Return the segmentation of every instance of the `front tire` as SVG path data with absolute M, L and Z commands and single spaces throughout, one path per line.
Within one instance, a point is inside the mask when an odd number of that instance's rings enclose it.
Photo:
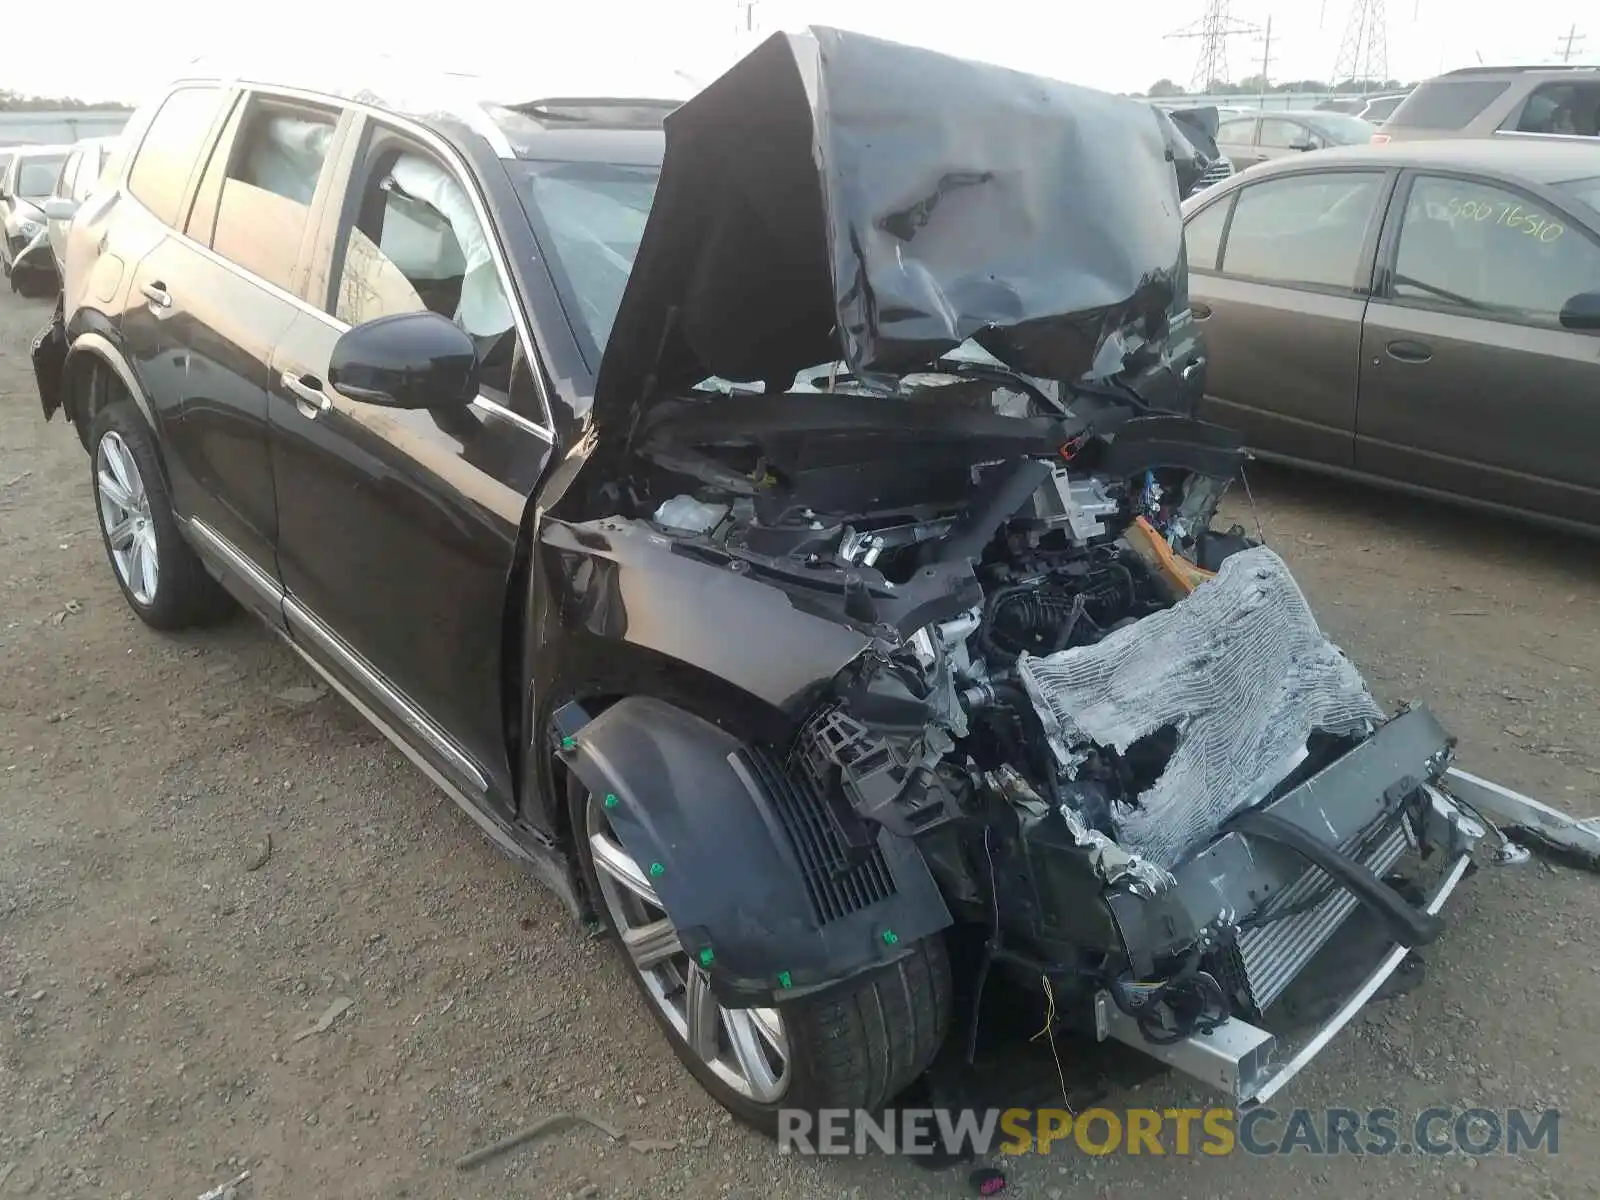
M 701 1084 L 736 1119 L 770 1136 L 776 1136 L 780 1109 L 879 1110 L 926 1071 L 946 1038 L 952 1011 L 950 968 L 944 941 L 937 937 L 916 944 L 905 957 L 865 974 L 848 986 L 767 1009 L 728 1009 L 716 1002 L 705 974 L 677 944 L 677 935 L 648 878 L 614 835 L 603 805 L 574 775 L 566 774 L 568 798 L 584 881 L 629 973 L 678 1057 Z
M 129 606 L 149 626 L 166 632 L 213 621 L 231 609 L 231 597 L 206 571 L 192 548 L 181 536 L 148 427 L 131 402 L 118 401 L 104 407 L 92 422 L 89 438 L 91 477 L 102 539 L 113 574 Z

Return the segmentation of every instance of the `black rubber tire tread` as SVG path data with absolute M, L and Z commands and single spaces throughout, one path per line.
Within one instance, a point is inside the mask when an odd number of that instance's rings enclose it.
M 116 570 L 106 533 L 100 520 L 97 492 L 92 490 L 96 519 L 111 572 L 131 609 L 147 625 L 161 631 L 174 631 L 212 623 L 234 611 L 233 597 L 207 572 L 194 550 L 181 535 L 151 433 L 143 417 L 131 401 L 123 399 L 106 405 L 95 417 L 89 433 L 89 464 L 91 489 L 95 489 L 96 450 L 104 433 L 115 430 L 122 438 L 135 459 L 148 496 L 157 545 L 158 581 L 154 601 L 142 606 L 127 589 Z
M 941 934 L 914 944 L 903 957 L 821 995 L 780 1003 L 790 1052 L 791 1083 L 778 1105 L 757 1104 L 730 1089 L 706 1067 L 662 1018 L 614 930 L 611 937 L 626 970 L 677 1057 L 711 1096 L 741 1122 L 773 1138 L 778 1132 L 780 1108 L 815 1112 L 826 1109 L 873 1110 L 881 1108 L 928 1070 L 949 1032 L 953 1011 L 951 972 L 947 946 Z M 576 778 L 560 770 L 554 777 L 564 779 L 581 876 L 599 919 L 605 921 L 587 841 L 586 792 Z
M 842 992 L 782 1006 L 793 1051 L 806 1059 L 805 1075 L 811 1082 L 816 1102 L 811 1107 L 877 1109 L 891 1100 L 925 1072 L 943 1044 L 952 1016 L 951 966 L 941 937 L 918 942 L 904 958 L 871 972 Z

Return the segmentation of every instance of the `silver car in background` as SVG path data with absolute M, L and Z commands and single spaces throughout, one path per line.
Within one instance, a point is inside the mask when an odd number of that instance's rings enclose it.
M 47 229 L 48 244 L 58 277 L 62 277 L 67 230 L 76 211 L 96 188 L 116 141 L 115 137 L 96 137 L 82 140 L 76 143 L 58 175 L 52 195 L 43 206 Z

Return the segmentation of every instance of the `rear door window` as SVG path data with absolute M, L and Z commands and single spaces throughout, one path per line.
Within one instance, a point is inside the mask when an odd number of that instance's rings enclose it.
M 1600 83 L 1552 83 L 1541 85 L 1530 94 L 1511 128 L 1519 132 L 1576 136 L 1600 136 Z
M 1396 109 L 1387 122 L 1388 126 L 1448 130 L 1463 129 L 1508 89 L 1509 82 L 1476 79 L 1439 78 L 1421 83 Z
M 305 107 L 256 98 L 246 108 L 231 145 L 219 145 L 197 194 L 195 217 L 190 223 L 190 236 L 207 243 L 215 252 L 262 279 L 288 291 L 296 291 L 294 273 L 318 188 L 323 179 L 338 114 L 332 110 Z M 203 226 L 214 204 L 215 226 L 208 232 Z
M 138 148 L 128 179 L 128 191 L 162 222 L 177 229 L 182 227 L 181 207 L 193 169 L 207 147 L 209 134 L 226 98 L 222 89 L 213 87 L 188 87 L 175 90 L 162 104 Z
M 1383 186 L 1384 174 L 1376 172 L 1315 172 L 1266 180 L 1241 189 L 1222 253 L 1221 272 L 1273 283 L 1345 290 L 1355 288 L 1371 221 Z
M 1401 226 L 1391 290 L 1395 299 L 1520 322 L 1559 327 L 1558 314 L 1573 296 L 1593 290 L 1600 277 L 1600 246 L 1556 209 L 1531 197 L 1487 182 L 1434 176 L 1419 176 L 1411 188 Z

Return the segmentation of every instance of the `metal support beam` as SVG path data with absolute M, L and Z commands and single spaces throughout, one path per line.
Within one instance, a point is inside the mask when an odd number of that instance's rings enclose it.
M 1600 869 L 1600 818 L 1581 819 L 1572 817 L 1521 793 L 1453 767 L 1446 772 L 1445 783 L 1451 794 L 1510 830 L 1526 830 L 1541 842 L 1585 858 Z

